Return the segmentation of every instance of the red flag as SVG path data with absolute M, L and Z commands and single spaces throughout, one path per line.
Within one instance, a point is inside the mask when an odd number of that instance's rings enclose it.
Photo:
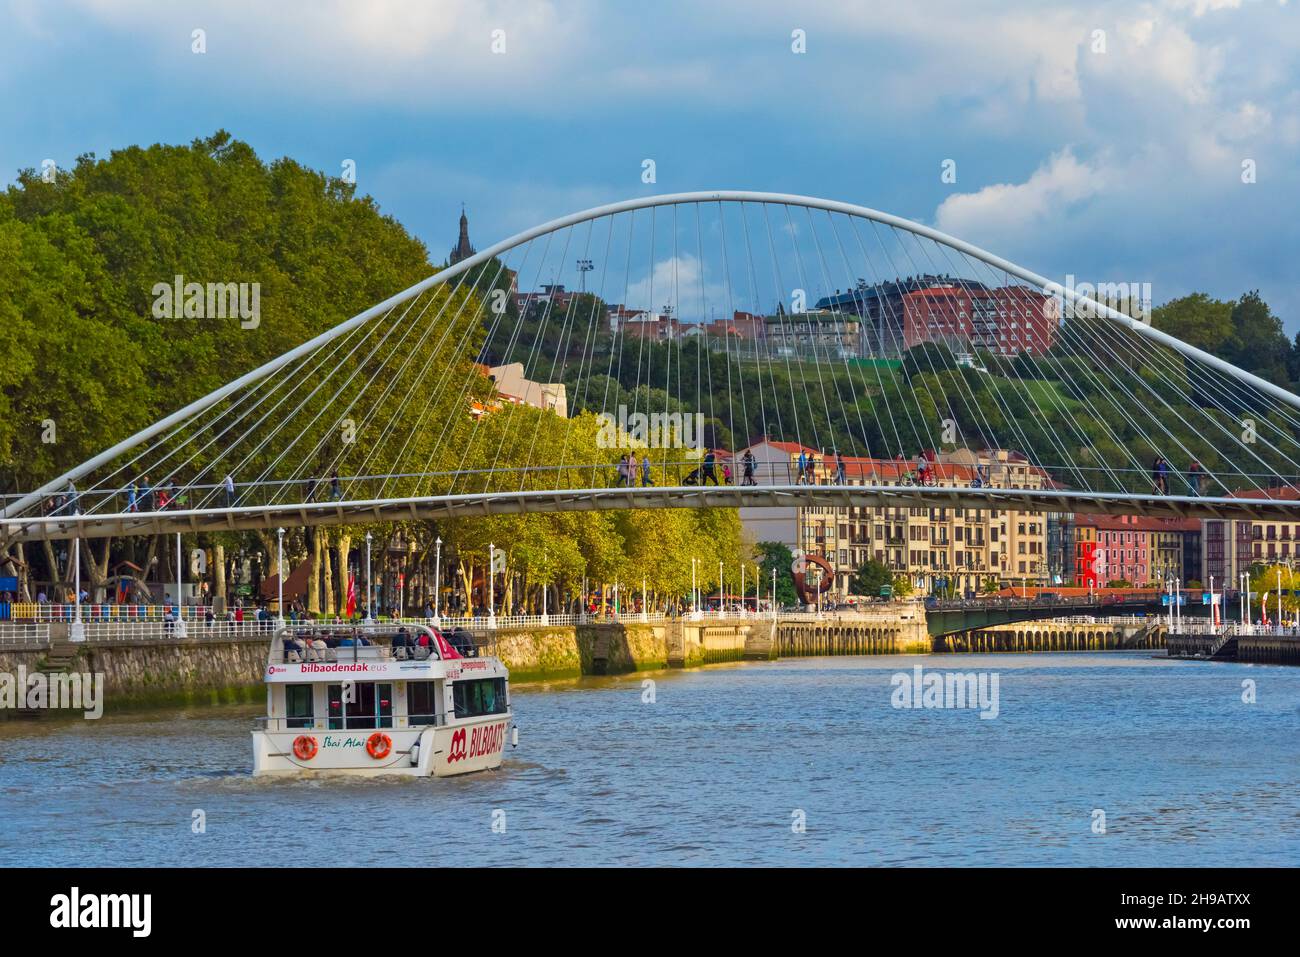
M 350 618 L 355 615 L 356 606 L 355 573 L 349 575 L 347 590 L 346 613 L 345 617 Z
M 438 646 L 439 656 L 441 660 L 459 659 L 463 657 L 455 649 L 442 635 L 440 631 L 433 629 L 433 633 Z

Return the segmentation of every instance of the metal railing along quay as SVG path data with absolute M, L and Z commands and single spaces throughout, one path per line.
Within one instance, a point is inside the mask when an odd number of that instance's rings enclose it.
M 865 621 L 898 614 L 899 606 L 867 605 L 858 608 L 815 611 L 788 611 L 715 609 L 687 610 L 675 615 L 660 611 L 593 614 L 575 613 L 454 617 L 385 617 L 369 622 L 351 622 L 341 619 L 316 619 L 301 622 L 305 625 L 345 628 L 361 624 L 368 627 L 433 626 L 445 633 L 460 630 L 476 634 L 541 627 L 568 627 L 591 624 L 661 624 L 665 622 L 775 621 L 800 623 Z M 86 642 L 97 643 L 184 639 L 236 640 L 271 637 L 279 624 L 273 619 L 235 621 L 219 619 L 210 622 L 185 614 L 183 632 L 174 620 L 161 617 L 133 619 L 85 617 L 83 605 L 82 631 Z M 70 622 L 69 618 L 54 617 L 38 622 L 0 622 L 0 649 L 28 649 L 49 647 L 52 622 Z M 1139 624 L 1142 616 L 1074 616 L 1046 619 L 1057 623 Z M 1221 633 L 1223 626 L 1212 630 L 1208 622 L 1188 621 L 1180 629 L 1189 633 Z M 1243 634 L 1277 634 L 1273 627 L 1228 625 Z M 903 613 L 919 611 L 920 603 L 904 603 Z M 1280 633 L 1300 635 L 1300 630 L 1292 628 Z

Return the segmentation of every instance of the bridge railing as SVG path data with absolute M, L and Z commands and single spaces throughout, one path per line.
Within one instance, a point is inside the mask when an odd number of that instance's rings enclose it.
M 426 496 L 441 488 L 487 491 L 518 488 L 519 468 L 513 466 L 449 471 L 370 473 L 332 477 L 305 477 L 237 482 L 229 495 L 223 482 L 204 481 L 148 487 L 100 487 L 46 495 L 34 510 L 42 516 L 137 514 L 196 509 L 253 508 L 289 503 L 324 503 L 385 498 L 404 486 Z M 702 456 L 661 459 L 652 456 L 648 484 L 641 466 L 632 480 L 620 475 L 617 461 L 531 464 L 526 471 L 533 477 L 556 476 L 555 488 L 575 490 L 644 486 L 737 485 L 873 485 L 981 488 L 1020 488 L 1020 483 L 946 477 L 921 482 L 909 465 L 901 475 L 896 468 L 864 470 L 855 463 L 841 479 L 833 457 L 817 454 L 816 466 L 801 474 L 797 462 L 754 462 L 753 475 L 746 477 L 742 461 L 729 455 L 716 458 L 711 473 L 706 472 Z M 21 494 L 0 495 L 0 506 L 22 498 Z M 582 476 L 582 480 L 565 485 L 564 477 Z M 1111 475 L 1124 470 L 1118 467 L 1098 473 Z
M 48 648 L 50 639 L 50 626 L 46 624 L 18 624 L 7 622 L 0 622 L 0 650 L 20 650 Z
M 1292 625 L 1263 625 L 1255 623 L 1227 622 L 1216 626 L 1207 620 L 1185 620 L 1174 625 L 1173 633 L 1179 635 L 1196 635 L 1217 636 L 1224 635 L 1249 636 L 1300 637 L 1300 627 Z
M 115 603 L 81 603 L 80 608 L 80 617 L 83 622 L 100 621 L 162 621 L 168 617 L 175 617 L 176 605 Z M 76 603 L 24 602 L 7 603 L 7 619 L 14 621 L 54 622 L 71 622 L 78 616 Z M 180 616 L 187 621 L 201 622 L 211 608 L 206 605 L 180 605 Z M 5 605 L 0 605 L 0 616 L 4 613 Z

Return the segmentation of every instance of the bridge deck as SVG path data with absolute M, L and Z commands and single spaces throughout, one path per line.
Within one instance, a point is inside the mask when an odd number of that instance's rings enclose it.
M 0 519 L 0 528 L 10 541 L 134 535 L 228 531 L 282 526 L 347 525 L 505 514 L 638 508 L 759 507 L 938 507 L 1057 512 L 1084 512 L 1176 518 L 1189 517 L 1300 521 L 1300 501 L 1215 497 L 1166 496 L 1007 488 L 931 487 L 890 485 L 786 485 L 778 486 L 657 487 L 489 492 L 412 498 L 314 502 L 196 510 Z

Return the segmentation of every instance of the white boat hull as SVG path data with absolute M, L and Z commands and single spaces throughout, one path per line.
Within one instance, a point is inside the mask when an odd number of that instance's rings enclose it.
M 311 772 L 367 776 L 394 774 L 421 777 L 444 777 L 500 768 L 512 718 L 509 711 L 436 727 L 345 730 L 294 729 L 281 731 L 253 730 L 254 776 L 289 775 Z

